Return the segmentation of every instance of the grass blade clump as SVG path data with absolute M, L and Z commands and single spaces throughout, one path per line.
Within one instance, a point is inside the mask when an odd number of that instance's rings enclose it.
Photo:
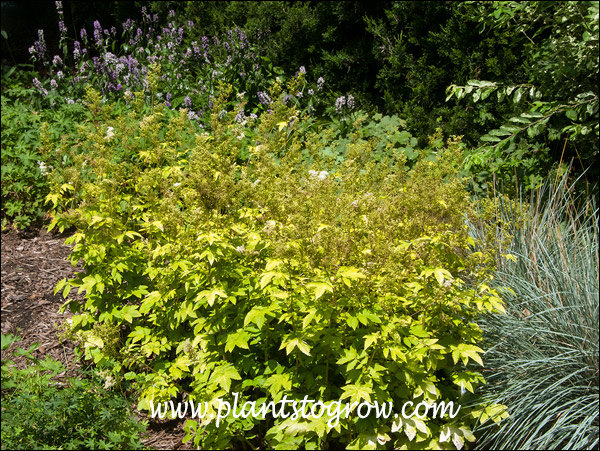
M 484 359 L 488 368 L 486 395 L 495 402 L 508 406 L 510 418 L 498 426 L 485 424 L 478 446 L 483 448 L 510 449 L 588 449 L 598 448 L 598 400 L 599 396 L 598 363 L 599 356 L 598 333 L 598 211 L 592 198 L 577 197 L 565 174 L 561 180 L 547 183 L 534 193 L 528 204 L 521 202 L 511 204 L 496 197 L 497 224 L 501 224 L 494 235 L 499 252 L 508 257 L 498 264 L 496 284 L 507 288 L 505 296 L 507 315 L 490 315 L 482 326 L 487 336 L 488 348 Z M 482 235 L 482 228 L 475 232 Z

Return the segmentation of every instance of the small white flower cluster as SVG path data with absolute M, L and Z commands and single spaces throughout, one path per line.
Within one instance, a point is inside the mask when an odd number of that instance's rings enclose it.
M 99 375 L 105 380 L 104 387 L 107 390 L 114 386 L 116 384 L 116 380 L 115 379 L 109 372 L 105 370 L 106 371 L 101 371 L 100 370 Z
M 310 177 L 317 178 L 320 180 L 323 180 L 330 174 L 326 171 L 321 171 L 319 172 L 312 170 L 307 171 L 309 172 Z
M 114 54 L 110 52 L 106 52 L 104 55 L 104 59 L 106 63 L 110 64 L 115 65 L 119 63 L 119 59 Z
M 262 230 L 262 232 L 268 235 L 271 235 L 276 230 L 277 222 L 273 220 L 268 220 Z
M 43 161 L 39 161 L 38 164 L 39 167 L 41 172 L 44 176 L 48 174 L 47 166 L 46 165 Z
M 103 138 L 107 141 L 109 141 L 115 136 L 114 132 L 114 128 L 109 126 L 107 129 L 107 133 L 105 137 Z

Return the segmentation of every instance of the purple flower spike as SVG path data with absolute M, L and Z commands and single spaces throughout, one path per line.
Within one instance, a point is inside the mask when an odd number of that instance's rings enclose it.
M 269 95 L 261 91 L 259 91 L 258 93 L 257 91 L 257 96 L 261 104 L 270 104 L 271 102 Z
M 355 105 L 354 101 L 354 97 L 350 94 L 347 96 L 347 100 L 346 104 L 349 110 L 350 108 L 350 110 L 354 109 Z
M 335 102 L 335 108 L 337 113 L 340 114 L 342 113 L 342 109 L 345 104 L 346 104 L 346 100 L 345 96 L 340 96 L 342 97 L 338 97 Z

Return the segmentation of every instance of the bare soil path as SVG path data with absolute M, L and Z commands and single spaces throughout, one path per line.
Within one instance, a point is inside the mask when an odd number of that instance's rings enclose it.
M 75 343 L 59 340 L 60 325 L 72 315 L 68 310 L 63 314 L 58 312 L 64 301 L 60 293 L 52 294 L 57 282 L 64 278 L 71 278 L 81 267 L 74 268 L 68 259 L 70 247 L 64 244 L 66 237 L 42 230 L 25 233 L 12 230 L 1 233 L 1 330 L 3 334 L 11 334 L 20 336 L 21 340 L 12 346 L 28 349 L 32 343 L 40 343 L 36 356 L 42 358 L 47 355 L 62 362 L 66 370 L 60 377 L 78 376 L 78 371 L 83 364 L 76 361 L 74 353 Z M 190 449 L 190 443 L 182 444 L 184 420 L 158 421 L 150 419 L 148 428 L 149 434 L 143 441 L 144 445 L 154 449 Z M 17 364 L 22 365 L 18 357 L 11 357 Z

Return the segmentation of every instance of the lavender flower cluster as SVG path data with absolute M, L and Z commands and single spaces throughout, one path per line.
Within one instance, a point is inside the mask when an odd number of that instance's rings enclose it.
M 194 32 L 194 22 L 186 19 L 182 25 L 178 24 L 175 11 L 169 10 L 163 27 L 157 14 L 150 14 L 146 7 L 142 7 L 140 19 L 127 18 L 121 25 L 121 34 L 115 27 L 103 28 L 99 20 L 94 20 L 92 29 L 81 28 L 74 40 L 68 39 L 61 2 L 56 2 L 63 55 L 48 55 L 43 29 L 39 30 L 38 38 L 29 49 L 34 63 L 43 64 L 47 78 L 33 80 L 33 85 L 44 98 L 53 93 L 51 102 L 63 100 L 69 103 L 81 97 L 87 84 L 99 88 L 103 95 L 131 102 L 134 97 L 132 93 L 149 90 L 147 78 L 150 65 L 158 63 L 162 72 L 154 95 L 168 108 L 184 106 L 190 119 L 199 120 L 204 117 L 203 108 L 212 109 L 220 82 L 230 83 L 241 99 L 248 91 L 251 104 L 267 111 L 276 99 L 272 99 L 265 89 L 272 75 L 256 54 L 244 30 L 237 28 L 231 29 L 221 36 L 202 36 L 198 41 L 186 40 L 186 35 Z M 310 113 L 323 104 L 320 98 L 323 94 L 325 82 L 322 76 L 311 84 L 306 80 L 307 69 L 301 65 L 295 75 L 298 89 L 285 95 L 284 103 L 292 101 L 298 106 L 302 106 Z M 354 98 L 349 95 L 336 99 L 335 108 L 339 112 L 354 109 Z M 243 125 L 257 115 L 246 116 L 243 109 L 233 113 L 237 122 Z M 115 45 L 120 34 L 123 44 Z
M 65 49 L 65 55 L 48 55 L 43 29 L 38 31 L 38 39 L 29 49 L 34 63 L 43 64 L 49 76 L 45 79 L 35 81 L 34 86 L 43 97 L 47 96 L 50 89 L 59 91 L 63 99 L 80 97 L 87 83 L 100 88 L 103 95 L 127 91 L 132 92 L 147 90 L 146 78 L 150 64 L 157 63 L 161 66 L 162 72 L 159 88 L 169 86 L 173 96 L 187 109 L 207 103 L 210 95 L 216 93 L 218 83 L 222 81 L 229 82 L 244 91 L 257 92 L 258 85 L 268 78 L 262 73 L 258 58 L 253 50 L 245 32 L 237 27 L 227 31 L 225 36 L 202 37 L 201 42 L 192 42 L 189 46 L 184 44 L 185 33 L 194 29 L 194 21 L 186 20 L 183 26 L 178 26 L 175 11 L 169 10 L 165 26 L 160 26 L 158 14 L 151 15 L 145 5 L 141 11 L 141 21 L 129 18 L 121 24 L 124 44 L 116 48 L 117 31 L 116 27 L 103 28 L 99 20 L 94 20 L 92 31 L 83 27 L 68 49 L 67 34 L 61 2 L 56 2 L 59 29 L 61 33 L 61 48 Z M 170 108 L 172 100 L 167 98 L 164 104 Z M 203 117 L 199 109 L 193 117 Z M 244 84 L 254 83 L 249 90 Z
M 338 97 L 335 101 L 335 110 L 337 114 L 341 115 L 345 111 L 351 111 L 355 108 L 355 104 L 354 97 L 350 94 L 347 96 L 342 96 Z
M 158 15 L 150 15 L 146 7 L 142 7 L 142 21 L 128 19 L 121 25 L 126 44 L 121 48 L 120 57 L 109 51 L 117 36 L 117 28 L 104 29 L 98 20 L 93 21 L 92 39 L 88 39 L 88 30 L 81 28 L 78 39 L 74 40 L 71 51 L 63 55 L 48 56 L 43 30 L 38 31 L 38 40 L 28 49 L 34 62 L 40 62 L 50 73 L 50 85 L 52 89 L 63 88 L 67 91 L 82 91 L 86 82 L 99 86 L 104 95 L 121 90 L 138 91 L 145 88 L 144 81 L 149 65 L 157 61 L 163 69 L 163 79 L 168 85 L 180 80 L 178 87 L 186 97 L 185 106 L 190 109 L 192 102 L 190 96 L 194 93 L 202 94 L 213 90 L 218 80 L 245 77 L 247 73 L 258 70 L 257 58 L 250 48 L 245 32 L 239 29 L 229 30 L 225 39 L 203 37 L 201 46 L 194 42 L 191 48 L 183 46 L 185 28 L 176 24 L 174 10 L 168 12 L 168 23 L 166 27 L 158 27 Z M 64 40 L 66 49 L 67 30 L 64 24 L 62 2 L 56 2 L 59 29 L 61 33 L 61 47 Z M 35 85 L 42 95 L 46 96 L 48 92 L 39 80 Z M 188 31 L 194 27 L 194 22 L 187 20 Z M 200 91 L 193 88 L 199 77 Z M 64 79 L 63 83 L 57 82 Z
M 34 42 L 34 44 L 29 48 L 29 52 L 34 60 L 35 61 L 38 59 L 44 61 L 46 56 L 47 48 L 45 41 L 44 34 L 43 30 L 39 29 L 38 32 L 38 40 Z
M 256 93 L 260 103 L 265 105 L 269 105 L 272 101 L 268 94 L 264 92 L 260 91 Z

